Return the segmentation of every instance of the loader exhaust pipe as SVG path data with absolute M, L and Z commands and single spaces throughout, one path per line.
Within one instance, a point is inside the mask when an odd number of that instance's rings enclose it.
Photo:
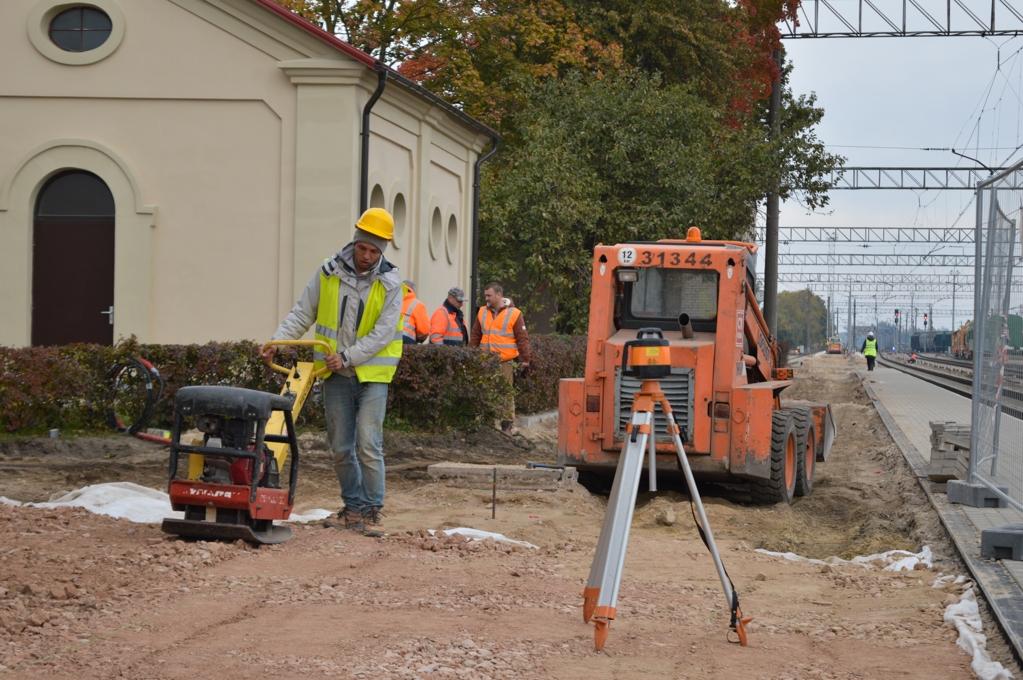
M 681 313 L 678 318 L 678 321 L 682 335 L 684 339 L 690 339 L 693 337 L 694 333 L 692 328 L 690 316 L 686 313 Z

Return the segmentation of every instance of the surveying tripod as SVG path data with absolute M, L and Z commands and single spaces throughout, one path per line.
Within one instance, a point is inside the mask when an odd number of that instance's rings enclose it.
M 626 429 L 626 439 L 618 463 L 600 535 L 584 593 L 583 622 L 595 621 L 594 644 L 597 651 L 603 650 L 611 621 L 615 619 L 616 607 L 630 528 L 632 522 L 645 455 L 647 454 L 649 491 L 656 492 L 656 449 L 655 406 L 659 405 L 664 416 L 667 430 L 673 439 L 679 463 L 684 474 L 697 520 L 697 528 L 713 559 L 731 615 L 730 629 L 734 631 L 741 645 L 746 647 L 748 640 L 745 625 L 753 619 L 743 617 L 739 607 L 738 596 L 721 560 L 682 442 L 682 433 L 674 417 L 670 403 L 662 391 L 658 379 L 669 375 L 671 368 L 669 344 L 659 328 L 643 328 L 638 331 L 636 340 L 626 342 L 623 351 L 621 374 L 642 379 L 641 387 L 634 395 L 631 420 Z

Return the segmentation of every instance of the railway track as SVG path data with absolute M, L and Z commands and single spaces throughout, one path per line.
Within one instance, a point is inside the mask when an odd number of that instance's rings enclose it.
M 919 364 L 909 364 L 904 361 L 888 357 L 878 356 L 878 363 L 883 366 L 903 372 L 968 398 L 972 398 L 972 368 L 966 373 L 952 374 L 946 369 L 929 367 Z M 1023 385 L 1013 382 L 1003 389 L 1003 412 L 1018 418 L 1023 418 Z M 936 363 L 948 363 L 960 360 L 949 360 L 945 362 L 933 362 Z M 924 361 L 932 361 L 933 357 L 926 357 Z
M 973 366 L 973 361 L 969 360 L 953 358 L 947 356 L 928 354 L 919 354 L 919 360 L 941 365 L 950 366 L 963 369 L 972 374 Z M 1005 371 L 1007 377 L 1017 382 L 1023 382 L 1023 361 L 1016 357 L 1010 356 Z

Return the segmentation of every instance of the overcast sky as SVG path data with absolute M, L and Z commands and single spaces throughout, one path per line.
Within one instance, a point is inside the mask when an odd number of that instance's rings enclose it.
M 1002 164 L 1023 140 L 1023 38 L 942 37 L 793 39 L 785 41 L 787 57 L 794 67 L 791 84 L 795 94 L 816 94 L 825 114 L 818 133 L 830 150 L 846 157 L 849 166 L 972 166 L 976 164 L 949 153 L 914 150 L 923 147 L 953 147 L 990 165 Z M 832 191 L 830 207 L 811 214 L 795 202 L 786 202 L 781 209 L 781 226 L 911 226 L 924 227 L 973 226 L 975 215 L 970 191 Z M 876 245 L 869 247 L 838 243 L 836 252 L 923 254 L 934 246 Z M 938 328 L 951 324 L 951 290 L 936 294 L 919 293 L 920 298 L 944 298 L 934 302 Z M 957 296 L 956 326 L 971 314 L 972 294 L 960 291 Z M 877 287 L 888 307 L 897 302 L 908 308 L 909 289 L 890 294 L 886 287 Z M 780 244 L 781 252 L 827 252 L 827 245 Z M 944 254 L 973 253 L 972 246 L 943 246 L 934 252 Z M 893 270 L 916 273 L 949 273 L 945 268 L 918 267 Z M 858 294 L 859 305 L 868 305 L 873 319 L 873 295 Z M 878 271 L 874 269 L 837 268 L 839 272 Z M 803 284 L 782 284 L 779 289 L 799 289 Z M 836 3 L 847 8 L 856 6 L 847 0 Z M 913 147 L 909 149 L 861 148 L 855 147 Z M 1023 149 L 1009 160 L 1023 159 Z M 840 295 L 843 311 L 848 293 Z M 844 327 L 846 314 L 842 311 L 840 324 Z M 878 5 L 893 5 L 889 0 Z

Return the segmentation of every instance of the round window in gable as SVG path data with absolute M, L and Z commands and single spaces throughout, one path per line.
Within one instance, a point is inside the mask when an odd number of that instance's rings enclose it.
M 87 52 L 102 46 L 110 37 L 113 26 L 110 16 L 102 10 L 92 6 L 79 6 L 63 10 L 53 17 L 49 25 L 49 37 L 56 46 L 67 52 Z

